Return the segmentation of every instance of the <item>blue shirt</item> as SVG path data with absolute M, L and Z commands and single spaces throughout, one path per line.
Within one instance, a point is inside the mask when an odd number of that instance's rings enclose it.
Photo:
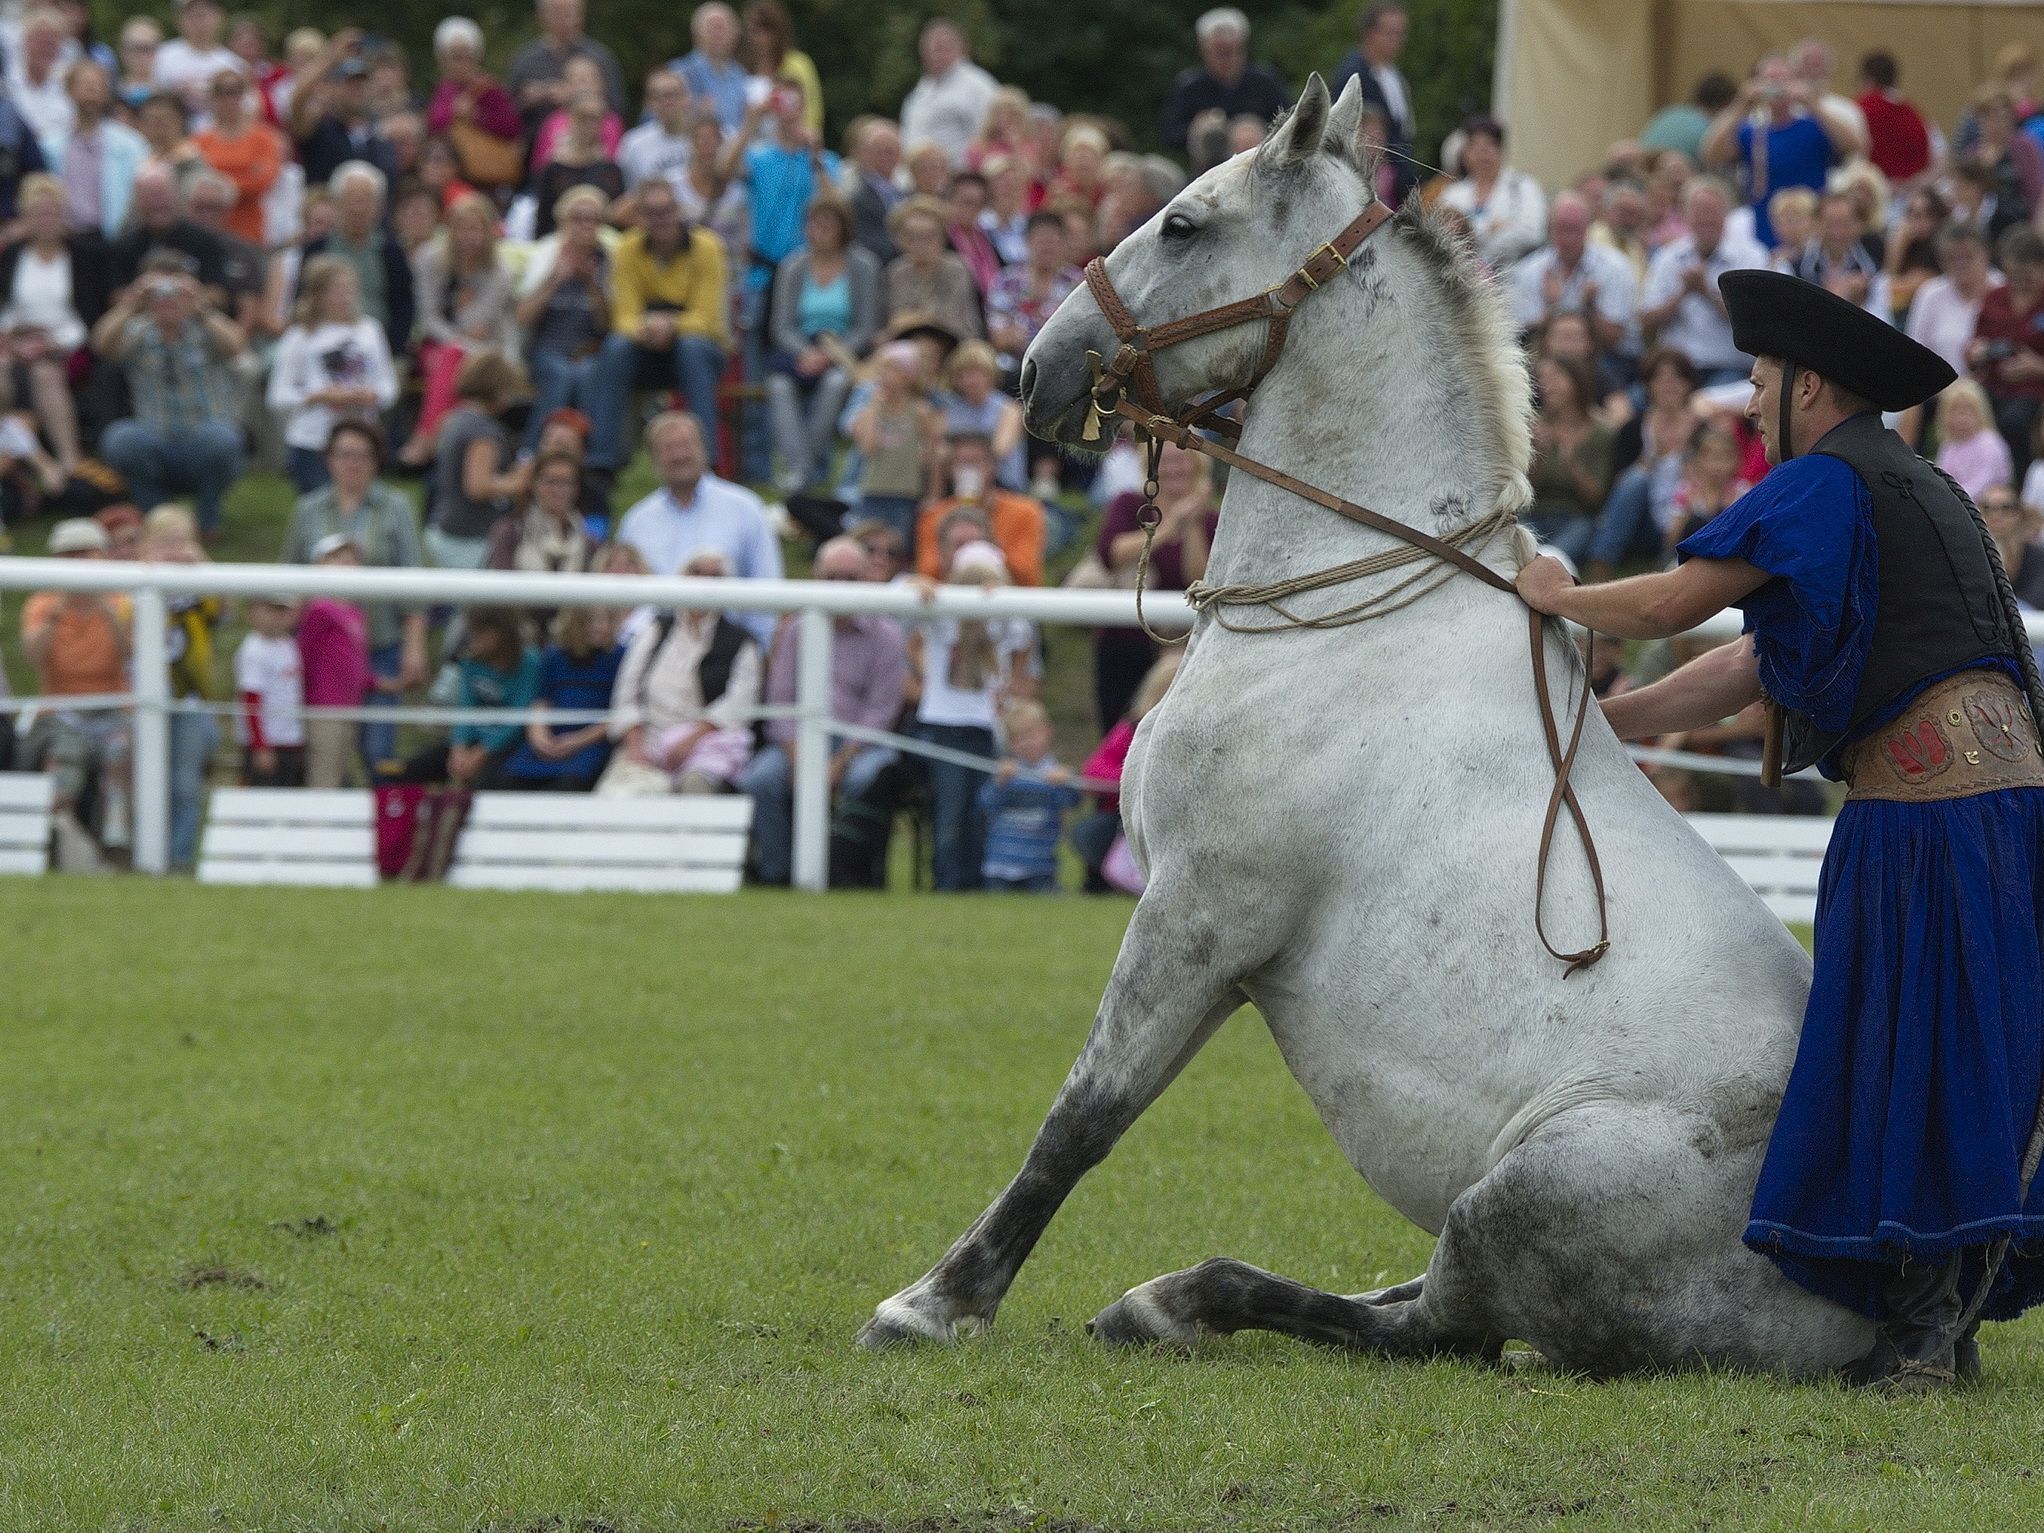
M 539 696 L 540 661 L 536 652 L 529 647 L 523 649 L 517 669 L 509 674 L 470 658 L 459 660 L 460 686 L 458 705 L 465 708 L 526 708 Z M 523 737 L 524 725 L 512 724 L 464 724 L 455 726 L 451 736 L 454 746 L 481 744 L 492 754 L 504 750 Z
M 609 708 L 615 679 L 622 660 L 623 649 L 619 645 L 578 658 L 558 646 L 550 646 L 540 659 L 536 699 L 563 710 L 603 711 Z M 610 748 L 600 739 L 563 760 L 542 759 L 528 742 L 521 744 L 506 766 L 511 775 L 532 778 L 572 777 L 589 779 L 601 771 Z M 586 727 L 580 723 L 548 726 L 550 735 L 557 737 Z
M 1079 801 L 1078 791 L 1067 784 L 1052 785 L 1043 776 L 1057 764 L 1047 758 L 1021 767 L 1005 785 L 990 777 L 979 788 L 979 807 L 987 822 L 982 872 L 985 878 L 1020 881 L 1056 874 L 1063 815 Z
M 653 575 L 677 575 L 691 555 L 707 549 L 723 553 L 734 577 L 744 579 L 781 579 L 784 572 L 781 549 L 757 496 L 738 485 L 705 473 L 685 507 L 664 487 L 631 507 L 618 525 L 617 538 L 639 550 Z M 732 620 L 752 633 L 764 647 L 770 642 L 775 619 L 772 613 L 733 613 Z
M 762 142 L 749 148 L 744 157 L 745 179 L 753 210 L 753 260 L 745 281 L 751 291 L 764 291 L 778 262 L 803 244 L 807 209 L 816 193 L 835 182 L 839 167 L 838 157 L 827 151 L 789 150 L 774 142 Z
M 725 133 L 735 132 L 742 124 L 746 111 L 746 91 L 747 71 L 733 59 L 719 66 L 698 50 L 667 64 L 667 69 L 682 78 L 692 98 L 705 100 L 711 105 Z
M 1744 560 L 1775 576 L 1739 601 L 1758 661 L 1760 682 L 1771 700 L 1810 717 L 1820 731 L 1844 731 L 1850 723 L 1871 646 L 1879 597 L 1877 550 L 1870 495 L 1856 472 L 1841 459 L 1810 453 L 1771 470 L 1758 485 L 1678 545 L 1680 556 Z M 1844 744 L 1888 722 L 1919 692 L 1942 677 L 1933 677 L 1905 691 L 1864 720 Z M 1818 764 L 1825 776 L 1839 777 L 1836 749 Z M 2013 671 L 2013 661 L 1998 659 L 1988 663 Z
M 1766 210 L 1766 202 L 1775 192 L 1788 187 L 1807 187 L 1822 194 L 1828 170 L 1838 157 L 1829 137 L 1814 116 L 1797 116 L 1781 126 L 1768 125 L 1765 142 L 1765 180 L 1760 180 L 1754 164 L 1754 126 L 1750 120 L 1741 122 L 1736 133 L 1740 156 L 1748 178 L 1748 194 L 1755 221 L 1755 238 L 1771 250 L 1776 240 Z

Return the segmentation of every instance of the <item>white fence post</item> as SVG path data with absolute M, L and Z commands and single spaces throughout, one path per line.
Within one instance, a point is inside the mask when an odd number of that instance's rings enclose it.
M 798 711 L 793 788 L 793 882 L 798 889 L 823 893 L 828 887 L 829 792 L 832 616 L 817 607 L 805 607 L 797 617 L 798 661 L 796 699 Z
M 170 702 L 167 641 L 167 602 L 163 590 L 146 586 L 132 592 L 132 661 L 135 702 L 132 784 L 133 868 L 144 873 L 164 874 L 169 868 Z

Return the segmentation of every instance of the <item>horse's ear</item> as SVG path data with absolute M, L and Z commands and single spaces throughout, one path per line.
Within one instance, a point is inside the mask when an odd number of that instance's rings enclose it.
M 1320 75 L 1316 72 L 1311 75 L 1296 105 L 1267 141 L 1258 162 L 1276 170 L 1301 165 L 1319 151 L 1324 139 L 1330 104 L 1327 89 Z
M 1365 169 L 1366 156 L 1360 141 L 1360 129 L 1364 104 L 1360 83 L 1360 75 L 1351 76 L 1329 113 L 1324 134 L 1323 149 L 1359 170 Z

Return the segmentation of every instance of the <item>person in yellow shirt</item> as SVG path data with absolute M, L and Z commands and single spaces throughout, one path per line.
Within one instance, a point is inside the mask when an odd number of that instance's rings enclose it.
M 726 252 L 719 237 L 708 229 L 686 224 L 674 188 L 662 179 L 643 182 L 636 193 L 640 227 L 622 239 L 613 254 L 611 328 L 593 373 L 589 414 L 594 418 L 587 462 L 595 468 L 616 472 L 623 464 L 625 409 L 633 388 L 679 389 L 688 411 L 699 420 L 706 444 L 716 442 L 717 390 L 730 346 Z

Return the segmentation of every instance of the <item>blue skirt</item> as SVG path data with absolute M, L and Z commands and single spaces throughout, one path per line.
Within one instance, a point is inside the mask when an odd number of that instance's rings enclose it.
M 2025 787 L 1935 803 L 1847 802 L 1837 820 L 1821 876 L 1815 931 L 1815 973 L 1799 1049 L 1758 1184 L 1745 1240 L 1801 1286 L 1877 1319 L 1883 1272 L 1909 1259 L 1967 1253 L 1962 1293 L 1972 1298 L 1988 1245 L 2004 1234 L 2017 1240 L 1983 1315 L 2008 1320 L 2044 1297 L 2044 1248 L 2021 1245 L 2044 1237 L 2044 1174 L 2019 1208 L 2020 1163 L 2036 1117 L 2044 1061 L 2044 791 Z

